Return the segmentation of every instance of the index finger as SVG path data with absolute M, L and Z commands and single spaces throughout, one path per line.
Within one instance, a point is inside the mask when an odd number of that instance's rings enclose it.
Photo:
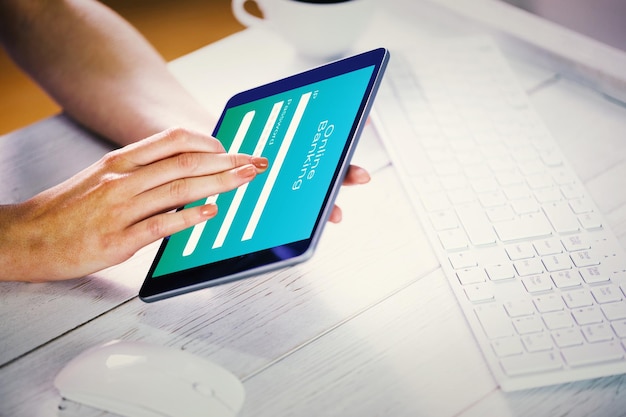
M 183 128 L 173 128 L 158 133 L 143 140 L 129 145 L 121 150 L 126 158 L 137 165 L 147 165 L 152 163 L 178 154 L 190 152 L 224 153 L 225 150 L 222 144 L 214 137 L 198 132 Z

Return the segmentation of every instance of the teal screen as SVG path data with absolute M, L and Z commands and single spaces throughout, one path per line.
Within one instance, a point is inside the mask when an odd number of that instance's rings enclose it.
M 156 277 L 310 238 L 330 185 L 375 66 L 371 66 L 231 108 L 226 110 L 216 136 L 230 153 L 238 152 L 265 156 L 270 160 L 269 168 L 249 183 L 229 192 L 190 203 L 187 208 L 213 201 L 219 209 L 216 217 L 170 236 L 152 276 Z

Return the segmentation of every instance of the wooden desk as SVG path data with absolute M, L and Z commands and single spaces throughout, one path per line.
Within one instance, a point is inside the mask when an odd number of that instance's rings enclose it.
M 139 340 L 184 349 L 209 359 L 232 371 L 244 382 L 247 398 L 241 416 L 330 415 L 353 416 L 483 416 L 624 415 L 626 404 L 624 375 L 513 393 L 502 393 L 492 378 L 417 219 L 412 212 L 383 147 L 370 126 L 366 131 L 355 161 L 369 168 L 374 176 L 371 185 L 342 190 L 339 201 L 345 212 L 343 224 L 328 226 L 316 256 L 305 264 L 242 281 L 146 305 L 135 297 L 158 245 L 151 245 L 125 263 L 89 277 L 61 283 L 40 284 L 0 283 L 0 414 L 8 416 L 61 415 L 107 415 L 61 399 L 52 384 L 55 375 L 71 359 L 88 347 L 114 339 Z M 626 242 L 626 141 L 626 108 L 594 91 L 511 55 L 511 64 L 539 112 L 624 246 Z M 57 116 L 0 138 L 0 201 L 20 201 L 60 181 L 97 159 L 111 148 L 61 116 Z M 282 41 L 265 32 L 247 30 L 171 63 L 171 69 L 212 112 L 217 112 L 231 93 L 311 65 L 298 59 Z M 471 25 L 459 27 L 456 19 L 441 21 L 441 8 L 425 3 L 419 5 L 399 0 L 380 13 L 359 47 L 382 44 L 402 48 L 428 36 L 448 36 L 484 30 Z

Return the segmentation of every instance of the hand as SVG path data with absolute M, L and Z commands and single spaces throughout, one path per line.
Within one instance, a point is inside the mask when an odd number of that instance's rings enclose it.
M 370 176 L 368 172 L 364 169 L 358 166 L 351 165 L 345 178 L 343 185 L 358 185 L 368 183 L 370 180 Z M 333 223 L 339 223 L 342 218 L 342 213 L 341 208 L 335 205 L 329 217 L 329 221 Z
M 105 155 L 101 160 L 70 179 L 18 205 L 0 207 L 0 228 L 3 238 L 0 244 L 0 280 L 41 281 L 59 280 L 80 277 L 127 260 L 139 249 L 157 240 L 215 216 L 218 208 L 214 205 L 205 205 L 174 212 L 170 210 L 207 196 L 228 191 L 250 181 L 269 166 L 267 159 L 241 154 L 226 154 L 221 144 L 212 137 L 182 129 L 171 129 Z

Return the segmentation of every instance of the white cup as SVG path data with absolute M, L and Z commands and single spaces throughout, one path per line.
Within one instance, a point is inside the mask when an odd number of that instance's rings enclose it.
M 232 8 L 234 15 L 240 23 L 247 27 L 266 27 L 278 34 L 294 47 L 299 54 L 306 57 L 316 59 L 331 59 L 338 58 L 349 52 L 369 21 L 377 0 L 346 0 L 333 3 L 327 2 L 316 3 L 310 0 L 232 0 Z M 263 18 L 256 17 L 247 11 L 244 6 L 247 1 L 255 1 L 262 13 Z

